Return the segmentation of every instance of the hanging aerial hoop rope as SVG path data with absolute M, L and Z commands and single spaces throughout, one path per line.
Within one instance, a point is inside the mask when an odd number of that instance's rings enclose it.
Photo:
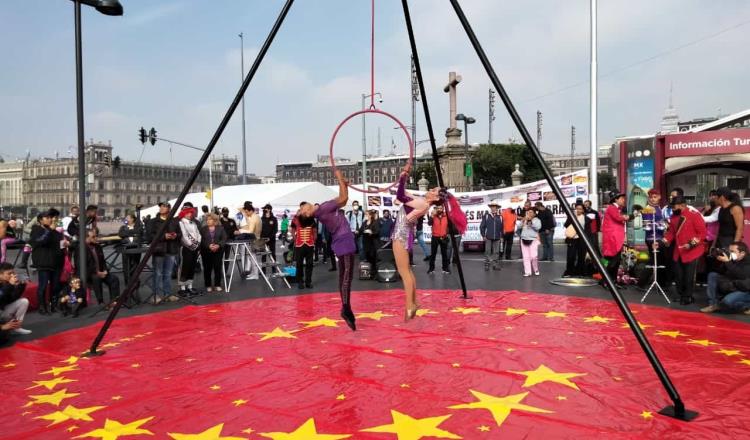
M 413 141 L 407 128 L 400 120 L 391 114 L 377 108 L 375 104 L 375 4 L 375 0 L 371 0 L 371 51 L 370 86 L 371 84 L 370 104 L 369 108 L 352 113 L 339 123 L 334 132 L 330 141 L 329 150 L 329 157 L 331 166 L 335 172 L 336 170 L 334 151 L 334 147 L 337 135 L 343 126 L 351 119 L 361 115 L 372 114 L 377 114 L 382 115 L 390 119 L 397 124 L 406 137 L 409 150 L 409 155 L 407 163 L 411 165 L 413 161 L 414 149 Z M 387 191 L 397 185 L 399 181 L 394 181 L 388 187 L 368 189 L 363 186 L 359 187 L 349 183 L 349 187 L 354 190 L 366 193 L 375 193 Z

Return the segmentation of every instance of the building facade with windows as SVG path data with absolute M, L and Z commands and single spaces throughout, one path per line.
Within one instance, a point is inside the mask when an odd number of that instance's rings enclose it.
M 87 204 L 96 204 L 99 208 L 99 215 L 106 218 L 119 218 L 134 210 L 136 205 L 150 206 L 160 201 L 172 199 L 178 196 L 193 169 L 189 166 L 172 166 L 163 164 L 122 161 L 112 155 L 113 150 L 111 144 L 93 143 L 86 144 L 86 196 Z M 78 203 L 78 166 L 76 158 L 63 158 L 61 159 L 30 159 L 23 162 L 22 173 L 22 196 L 26 205 L 33 211 L 55 207 L 66 213 L 69 207 Z M 237 158 L 221 157 L 212 160 L 213 184 L 214 188 L 225 185 L 233 185 L 238 183 L 237 166 Z M 209 188 L 209 172 L 204 168 L 189 192 L 206 192 Z
M 326 185 L 335 185 L 337 182 L 330 164 L 330 155 L 319 155 L 315 162 L 295 162 L 276 164 L 276 182 L 299 182 L 316 181 Z M 370 157 L 366 160 L 366 180 L 368 185 L 385 186 L 397 181 L 403 168 L 408 163 L 409 155 L 396 155 L 392 156 Z M 337 169 L 341 170 L 346 178 L 353 184 L 362 184 L 362 162 L 336 157 L 335 161 Z M 414 163 L 414 168 L 424 163 L 432 163 L 433 158 L 429 155 L 423 155 L 415 158 Z
M 17 161 L 15 162 L 0 162 L 0 209 L 18 207 L 24 205 L 23 190 L 23 161 Z

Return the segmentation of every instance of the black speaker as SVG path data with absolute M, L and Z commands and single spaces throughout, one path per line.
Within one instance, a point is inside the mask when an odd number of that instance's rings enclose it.
M 370 263 L 366 261 L 362 261 L 359 265 L 359 280 L 371 280 L 373 277 L 371 264 Z
M 395 259 L 391 248 L 382 248 L 377 251 L 377 262 L 376 266 L 377 268 L 376 279 L 380 282 L 394 282 L 399 280 L 400 278 L 397 271 L 395 263 Z

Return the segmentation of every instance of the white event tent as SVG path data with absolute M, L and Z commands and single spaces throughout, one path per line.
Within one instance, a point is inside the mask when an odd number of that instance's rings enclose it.
M 299 207 L 300 202 L 305 201 L 313 203 L 321 203 L 337 196 L 338 192 L 332 190 L 318 182 L 295 182 L 291 183 L 259 184 L 224 186 L 214 190 L 214 205 L 221 208 L 226 207 L 230 209 L 230 216 L 234 216 L 245 201 L 251 201 L 258 210 L 267 203 L 272 205 L 274 212 L 277 216 L 288 210 L 294 213 Z M 206 193 L 189 193 L 183 201 L 188 202 L 199 208 L 203 205 L 209 205 L 209 200 Z M 149 216 L 154 217 L 158 212 L 158 206 L 154 206 L 141 210 L 141 217 Z M 177 199 L 171 199 L 169 203 L 174 204 Z

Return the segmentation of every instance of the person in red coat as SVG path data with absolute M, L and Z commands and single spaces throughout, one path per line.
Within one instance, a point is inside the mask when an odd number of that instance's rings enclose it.
M 602 238 L 602 254 L 608 261 L 606 270 L 612 280 L 616 282 L 618 270 L 620 265 L 622 248 L 625 242 L 626 230 L 625 231 L 626 222 L 630 219 L 629 215 L 623 213 L 626 201 L 625 194 L 615 190 L 610 192 L 610 204 L 605 211 L 601 226 Z
M 662 245 L 667 246 L 673 244 L 673 267 L 676 287 L 680 297 L 680 304 L 686 305 L 694 302 L 693 292 L 695 275 L 698 261 L 704 252 L 704 242 L 706 238 L 706 226 L 701 214 L 689 209 L 683 196 L 676 196 L 671 199 L 672 213 L 668 229 L 662 241 Z M 658 241 L 653 244 L 658 247 Z

